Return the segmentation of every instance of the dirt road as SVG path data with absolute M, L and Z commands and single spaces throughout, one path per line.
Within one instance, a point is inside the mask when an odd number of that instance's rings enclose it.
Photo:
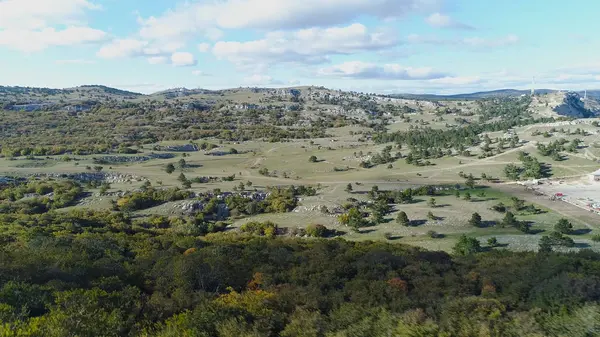
M 517 185 L 501 184 L 493 185 L 493 189 L 497 189 L 510 194 L 521 198 L 525 200 L 551 209 L 569 219 L 574 219 L 580 222 L 590 229 L 600 229 L 600 216 L 588 211 L 563 201 L 551 201 L 548 196 L 542 195 L 539 196 L 530 191 L 525 190 L 524 186 Z

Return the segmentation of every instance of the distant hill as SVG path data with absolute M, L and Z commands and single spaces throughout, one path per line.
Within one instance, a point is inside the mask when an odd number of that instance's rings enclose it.
M 143 94 L 135 92 L 128 91 L 114 88 L 101 85 L 84 85 L 74 88 L 75 89 L 82 89 L 97 90 L 102 91 L 106 93 L 114 95 L 129 96 L 142 96 Z M 72 89 L 65 89 L 68 90 L 74 90 Z
M 502 89 L 498 90 L 480 92 L 448 95 L 422 94 L 398 94 L 388 95 L 388 97 L 397 98 L 431 100 L 462 100 L 479 99 L 501 97 L 512 97 L 530 94 L 530 90 Z M 535 94 L 546 94 L 556 92 L 556 90 L 546 89 L 538 89 Z

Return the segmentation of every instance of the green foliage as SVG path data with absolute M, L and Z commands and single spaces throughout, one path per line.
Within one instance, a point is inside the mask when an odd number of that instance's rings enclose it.
M 309 157 L 309 162 L 314 163 L 316 163 L 318 160 L 316 156 L 313 155 Z
M 480 243 L 477 239 L 470 237 L 465 236 L 467 235 L 461 235 L 458 241 L 453 248 L 454 253 L 458 255 L 470 255 L 481 251 Z
M 80 184 L 70 181 L 41 181 L 33 180 L 31 181 L 18 183 L 0 188 L 0 213 L 14 213 L 41 214 L 53 210 L 73 205 L 83 194 L 83 189 Z
M 156 217 L 147 221 L 156 224 L 138 230 L 117 214 L 79 211 L 65 214 L 25 215 L 0 217 L 0 227 L 13 229 L 2 234 L 4 245 L 0 246 L 0 331 L 1 335 L 44 336 L 227 336 L 234 334 L 263 336 L 348 335 L 355 332 L 363 336 L 416 336 L 420 335 L 475 336 L 540 336 L 551 333 L 569 336 L 594 326 L 598 307 L 593 303 L 599 299 L 596 290 L 600 285 L 600 261 L 594 253 L 538 256 L 533 253 L 490 252 L 463 259 L 461 255 L 470 255 L 482 249 L 476 239 L 464 237 L 459 240 L 456 257 L 397 244 L 335 240 L 269 239 L 231 234 L 213 234 L 202 240 L 173 231 L 177 220 Z M 267 223 L 253 223 L 244 227 L 249 233 L 270 236 L 276 225 Z M 83 227 L 69 228 L 74 221 Z
M 481 227 L 482 225 L 482 219 L 479 213 L 473 213 L 471 218 L 468 223 L 470 226 L 477 227 Z
M 257 235 L 269 237 L 274 237 L 277 232 L 277 225 L 269 221 L 265 222 L 249 222 L 244 224 L 240 227 L 240 231 Z
M 562 234 L 570 234 L 573 229 L 573 228 L 572 224 L 567 220 L 569 219 L 561 218 L 554 227 L 554 230 Z
M 406 213 L 407 212 L 402 211 L 400 212 L 399 212 L 397 216 L 396 221 L 399 225 L 407 227 L 410 226 L 411 223 Z
M 166 202 L 182 200 L 189 198 L 191 196 L 191 192 L 187 191 L 183 191 L 177 188 L 162 189 L 158 189 L 150 187 L 144 191 L 136 192 L 131 192 L 118 199 L 115 206 L 120 210 L 130 212 L 156 206 Z
M 348 226 L 356 230 L 369 225 L 369 223 L 366 218 L 365 213 L 361 212 L 357 207 L 353 207 L 348 210 L 348 212 L 339 216 L 338 219 L 341 224 Z
M 324 237 L 328 236 L 330 232 L 324 225 L 318 224 L 311 224 L 306 227 L 306 234 L 311 237 L 321 238 Z

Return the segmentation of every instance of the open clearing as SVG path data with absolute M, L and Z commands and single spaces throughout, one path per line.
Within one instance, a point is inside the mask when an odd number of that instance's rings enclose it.
M 366 142 L 358 142 L 346 134 L 348 130 L 332 129 L 339 133 L 339 137 L 278 143 L 252 141 L 241 143 L 212 141 L 219 146 L 215 151 L 234 148 L 240 153 L 217 156 L 200 151 L 187 153 L 186 160 L 188 167 L 168 175 L 163 169 L 169 163 L 176 163 L 181 157 L 169 159 L 155 159 L 142 162 L 103 164 L 105 172 L 140 176 L 136 181 L 112 183 L 109 192 L 125 191 L 140 187 L 145 180 L 165 187 L 180 186 L 177 177 L 182 171 L 189 179 L 202 176 L 224 177 L 236 174 L 235 181 L 193 184 L 192 191 L 232 190 L 240 182 L 252 182 L 252 189 L 263 189 L 268 186 L 287 185 L 311 185 L 320 187 L 316 196 L 303 198 L 294 212 L 278 214 L 264 214 L 232 221 L 235 228 L 249 221 L 272 221 L 282 227 L 304 227 L 310 224 L 321 224 L 345 233 L 344 237 L 353 240 L 383 239 L 385 233 L 390 233 L 396 241 L 436 249 L 449 250 L 461 233 L 485 239 L 495 236 L 502 247 L 513 249 L 535 249 L 540 236 L 551 231 L 554 224 L 562 217 L 569 217 L 577 229 L 592 229 L 572 237 L 579 246 L 597 248 L 589 239 L 598 229 L 598 217 L 568 204 L 537 197 L 520 186 L 492 184 L 483 197 L 476 196 L 477 191 L 472 191 L 473 200 L 467 202 L 452 195 L 436 197 L 438 206 L 433 208 L 427 205 L 427 198 L 419 197 L 415 203 L 407 205 L 393 205 L 393 212 L 386 217 L 387 223 L 362 229 L 360 233 L 355 233 L 339 223 L 336 215 L 321 213 L 322 206 L 332 209 L 339 208 L 350 198 L 367 201 L 366 192 L 376 185 L 383 190 L 397 190 L 427 184 L 446 184 L 465 183 L 459 176 L 460 172 L 478 177 L 483 173 L 493 177 L 501 177 L 505 165 L 518 161 L 516 151 L 526 151 L 535 155 L 535 147 L 530 143 L 488 158 L 466 157 L 448 157 L 433 161 L 433 166 L 419 167 L 398 160 L 389 168 L 383 164 L 369 169 L 358 166 L 361 160 L 381 151 L 385 146 Z M 490 209 L 498 202 L 510 204 L 510 197 L 516 195 L 544 210 L 543 214 L 517 216 L 521 220 L 532 221 L 535 234 L 525 235 L 513 228 L 472 228 L 467 223 L 472 213 L 477 212 L 488 222 L 499 222 L 504 215 Z M 24 159 L 0 160 L 0 170 L 7 174 L 77 173 L 86 171 L 85 166 L 94 166 L 94 156 L 72 156 L 70 161 L 41 159 L 35 161 Z M 556 162 L 546 157 L 539 157 L 551 166 L 554 178 L 584 175 L 595 170 L 599 166 L 592 160 L 571 155 L 568 160 Z M 579 185 L 557 184 L 544 184 L 539 189 L 551 194 L 560 191 L 569 196 L 575 192 L 586 195 L 585 199 L 594 197 L 595 188 L 592 184 L 584 191 Z M 139 212 L 140 215 L 158 214 L 170 216 L 181 214 L 178 203 L 169 203 Z M 83 200 L 79 207 L 91 207 L 97 209 L 109 209 L 111 197 L 94 195 Z M 416 226 L 400 227 L 394 220 L 399 211 L 404 211 Z M 145 146 L 142 154 L 162 152 L 150 150 L 154 144 Z M 260 168 L 268 168 L 272 176 L 259 175 Z M 345 190 L 348 183 L 354 184 L 354 191 L 348 194 Z M 309 163 L 308 159 L 312 154 L 318 158 L 317 163 Z M 440 234 L 440 238 L 430 238 L 430 230 Z M 438 218 L 432 221 L 426 217 L 430 211 Z M 181 142 L 170 142 L 159 145 L 185 144 Z

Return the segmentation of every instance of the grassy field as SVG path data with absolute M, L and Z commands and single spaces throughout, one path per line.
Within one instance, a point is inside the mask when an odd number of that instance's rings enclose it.
M 479 237 L 484 242 L 490 237 L 497 237 L 501 247 L 518 250 L 536 248 L 540 237 L 549 233 L 554 225 L 566 213 L 554 211 L 547 206 L 536 204 L 545 213 L 534 215 L 518 215 L 519 220 L 530 221 L 535 234 L 524 234 L 513 228 L 475 228 L 467 224 L 473 212 L 478 212 L 487 223 L 499 222 L 504 215 L 490 209 L 499 202 L 510 204 L 511 193 L 492 187 L 471 192 L 473 200 L 467 201 L 452 195 L 436 197 L 438 207 L 427 206 L 427 198 L 423 198 L 410 205 L 394 205 L 394 211 L 387 216 L 387 222 L 355 233 L 339 223 L 336 216 L 324 214 L 319 210 L 322 205 L 332 209 L 346 203 L 350 197 L 366 201 L 366 193 L 374 184 L 383 190 L 394 190 L 426 184 L 446 184 L 465 183 L 458 173 L 473 174 L 477 179 L 482 173 L 497 178 L 503 178 L 503 168 L 510 163 L 519 163 L 518 152 L 525 151 L 549 166 L 554 178 L 580 176 L 595 171 L 599 165 L 585 153 L 597 149 L 583 148 L 560 162 L 538 155 L 535 146 L 537 139 L 527 136 L 534 128 L 518 130 L 519 135 L 530 142 L 517 149 L 505 149 L 503 153 L 479 160 L 477 151 L 470 157 L 455 156 L 432 160 L 433 165 L 421 167 L 409 164 L 402 159 L 395 161 L 389 169 L 387 164 L 361 169 L 360 162 L 383 150 L 385 146 L 366 141 L 358 141 L 357 133 L 367 129 L 355 126 L 327 130 L 335 137 L 275 143 L 252 141 L 238 143 L 215 140 L 207 140 L 219 147 L 213 151 L 227 151 L 234 147 L 239 153 L 214 156 L 201 151 L 187 153 L 185 159 L 187 167 L 168 174 L 164 170 L 169 162 L 177 166 L 182 156 L 178 152 L 172 159 L 154 159 L 142 162 L 103 164 L 103 171 L 115 174 L 127 174 L 141 177 L 137 181 L 112 183 L 109 192 L 128 191 L 138 188 L 147 180 L 154 186 L 181 187 L 178 177 L 182 172 L 188 179 L 203 176 L 223 177 L 235 175 L 234 181 L 192 185 L 192 191 L 204 192 L 216 189 L 230 191 L 241 182 L 252 182 L 252 188 L 260 190 L 269 186 L 301 184 L 319 186 L 318 195 L 301 199 L 300 205 L 294 212 L 279 214 L 265 214 L 233 221 L 232 226 L 237 227 L 248 221 L 272 221 L 283 227 L 304 227 L 310 224 L 321 224 L 344 233 L 344 237 L 351 240 L 383 240 L 385 233 L 391 233 L 394 241 L 435 249 L 449 250 L 461 234 Z M 92 172 L 88 169 L 97 166 L 93 158 L 97 156 L 70 156 L 70 161 L 54 158 L 39 157 L 35 160 L 20 158 L 13 160 L 0 158 L 0 175 Z M 576 218 L 572 221 L 581 234 L 572 236 L 580 247 L 599 248 L 589 238 L 599 230 L 596 223 L 582 222 Z M 93 194 L 83 200 L 79 207 L 89 207 L 97 209 L 109 209 L 111 197 L 97 195 L 98 190 L 92 190 Z M 177 215 L 177 203 L 169 203 L 141 211 L 139 215 L 159 214 L 164 215 Z M 399 211 L 404 211 L 415 225 L 410 227 L 396 225 L 395 219 Z M 412 119 L 424 119 L 432 127 L 442 127 L 445 122 L 433 121 L 436 117 L 432 114 L 414 115 Z M 154 145 L 174 145 L 186 142 L 165 142 L 143 146 L 143 153 L 130 156 L 142 156 L 151 153 Z M 355 188 L 352 194 L 345 192 L 345 186 L 351 182 Z M 392 123 L 390 130 L 400 129 L 407 123 Z M 258 170 L 267 168 L 270 176 L 261 175 Z M 439 238 L 430 238 L 429 231 L 440 233 Z M 428 212 L 432 212 L 438 219 L 434 220 L 427 219 Z M 595 135 L 586 137 L 586 143 L 597 140 Z M 408 150 L 393 148 L 392 153 L 400 152 L 406 154 Z M 308 162 L 311 155 L 317 156 L 317 162 Z M 485 196 L 476 196 L 481 190 L 485 191 Z M 489 137 L 500 137 L 499 132 Z

